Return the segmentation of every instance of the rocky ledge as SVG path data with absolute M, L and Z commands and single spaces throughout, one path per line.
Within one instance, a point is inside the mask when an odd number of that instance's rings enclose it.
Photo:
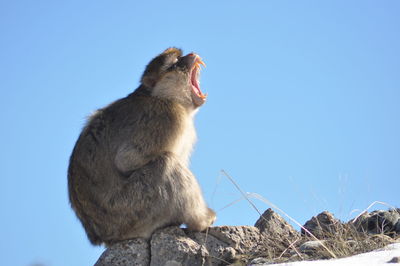
M 159 266 L 210 265 L 266 265 L 281 262 L 316 259 L 327 259 L 335 257 L 342 257 L 369 251 L 399 240 L 400 230 L 400 210 L 378 211 L 364 214 L 346 223 L 342 223 L 330 213 L 325 211 L 307 221 L 299 233 L 280 216 L 269 208 L 258 220 L 254 226 L 221 226 L 211 227 L 205 232 L 193 232 L 177 227 L 170 227 L 159 230 L 154 233 L 150 241 L 135 239 L 118 243 L 108 248 L 100 257 L 94 266 L 117 265 Z

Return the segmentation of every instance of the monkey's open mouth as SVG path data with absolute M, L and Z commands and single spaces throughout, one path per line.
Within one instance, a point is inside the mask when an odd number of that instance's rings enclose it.
M 206 66 L 205 64 L 198 55 L 194 54 L 190 54 L 190 56 L 194 56 L 194 60 L 190 74 L 190 83 L 191 83 L 193 99 L 196 105 L 201 105 L 204 103 L 207 96 L 206 94 L 203 94 L 200 88 L 200 80 L 199 82 L 200 71 L 201 65 Z

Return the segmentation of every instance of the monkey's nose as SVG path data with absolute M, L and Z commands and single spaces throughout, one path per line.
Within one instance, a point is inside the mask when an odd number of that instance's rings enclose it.
M 184 57 L 190 58 L 187 62 L 191 65 L 195 64 L 196 66 L 200 65 L 204 65 L 202 66 L 206 67 L 206 65 L 202 60 L 200 56 L 192 52 L 193 53 L 190 53 L 183 57 L 186 58 Z
M 194 59 L 198 57 L 198 55 L 194 53 L 190 53 L 185 56 L 183 57 L 193 58 Z

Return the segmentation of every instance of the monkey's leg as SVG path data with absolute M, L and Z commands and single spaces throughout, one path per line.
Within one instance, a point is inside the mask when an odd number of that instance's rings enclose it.
M 170 156 L 169 159 L 172 160 L 171 165 L 173 165 L 172 171 L 165 176 L 170 177 L 170 182 L 175 184 L 175 190 L 172 195 L 173 201 L 177 202 L 176 205 L 181 207 L 177 210 L 181 217 L 183 217 L 183 223 L 185 223 L 190 230 L 199 231 L 203 231 L 215 221 L 216 215 L 214 211 L 207 207 L 203 197 L 201 189 L 195 177 L 187 167 L 181 164 L 179 160 L 177 160 Z
M 118 211 L 114 212 L 116 214 L 120 213 L 124 215 L 119 221 L 123 221 L 120 232 L 125 239 L 136 237 L 140 237 L 149 238 L 154 231 L 159 228 L 170 225 L 187 224 L 189 229 L 199 231 L 205 230 L 215 219 L 215 213 L 207 207 L 202 196 L 200 188 L 193 174 L 184 166 L 179 161 L 172 153 L 166 152 L 135 171 L 124 181 L 120 190 L 113 198 L 114 206 L 122 208 L 122 212 Z

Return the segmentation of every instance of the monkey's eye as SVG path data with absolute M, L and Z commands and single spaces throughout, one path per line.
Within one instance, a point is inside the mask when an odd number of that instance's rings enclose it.
M 177 56 L 173 61 L 172 63 L 175 64 L 177 63 L 179 59 L 178 58 Z

